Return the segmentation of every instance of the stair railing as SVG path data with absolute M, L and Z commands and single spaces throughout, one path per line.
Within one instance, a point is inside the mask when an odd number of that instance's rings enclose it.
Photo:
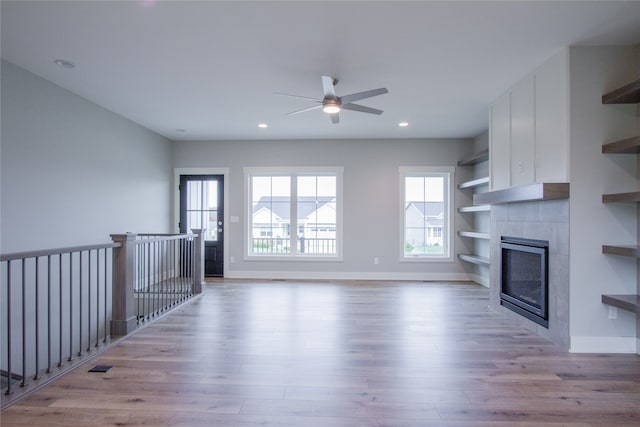
M 4 254 L 0 255 L 0 389 L 2 393 L 2 408 L 15 400 L 12 395 L 16 389 L 23 393 L 28 384 L 39 386 L 51 380 L 104 349 L 117 337 L 126 335 L 201 292 L 204 281 L 203 259 L 204 245 L 202 230 L 193 230 L 194 234 L 124 234 L 112 235 L 112 243 Z

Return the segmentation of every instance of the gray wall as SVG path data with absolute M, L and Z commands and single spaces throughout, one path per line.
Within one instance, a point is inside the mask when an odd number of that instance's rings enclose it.
M 110 241 L 109 234 L 127 232 L 168 232 L 170 225 L 170 195 L 172 178 L 170 141 L 89 101 L 59 87 L 3 60 L 1 88 L 2 97 L 1 114 L 2 125 L 1 158 L 1 249 L 3 253 Z
M 473 149 L 472 140 L 361 140 L 190 142 L 174 142 L 174 168 L 229 168 L 227 216 L 239 216 L 239 223 L 227 223 L 226 234 L 228 245 L 227 259 L 233 257 L 235 263 L 229 263 L 225 275 L 231 277 L 359 278 L 436 279 L 467 279 L 466 274 L 457 260 L 450 262 L 412 263 L 399 261 L 399 166 L 454 166 L 458 159 L 470 155 Z M 243 170 L 244 166 L 313 166 L 344 167 L 343 187 L 344 201 L 343 213 L 344 227 L 343 262 L 280 261 L 276 262 L 244 260 L 243 230 L 246 223 Z M 469 172 L 457 170 L 455 179 L 456 183 L 468 179 Z M 454 199 L 457 206 L 466 195 L 454 189 Z M 456 236 L 453 240 L 455 254 L 462 243 Z M 453 219 L 456 230 L 462 220 L 456 212 Z M 374 266 L 373 257 L 379 257 L 379 264 Z

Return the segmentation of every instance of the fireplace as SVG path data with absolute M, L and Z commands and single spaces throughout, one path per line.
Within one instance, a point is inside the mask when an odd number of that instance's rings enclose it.
M 500 304 L 509 309 L 543 326 L 548 328 L 548 256 L 549 242 L 545 241 L 502 236 L 500 245 L 501 251 L 501 263 L 502 267 L 501 278 Z

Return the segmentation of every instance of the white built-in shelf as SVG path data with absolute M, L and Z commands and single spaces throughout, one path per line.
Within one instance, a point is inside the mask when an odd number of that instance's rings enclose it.
M 479 205 L 467 206 L 458 208 L 458 212 L 461 213 L 485 212 L 491 210 L 491 206 L 486 204 L 484 205 Z
M 487 265 L 487 267 L 490 263 L 489 258 L 480 256 L 479 255 L 469 254 L 458 254 L 458 258 L 463 261 L 465 261 L 473 264 L 482 265 Z
M 487 240 L 491 238 L 489 233 L 472 231 L 459 231 L 458 234 L 460 237 L 464 237 L 478 239 L 483 239 Z
M 488 177 L 483 177 L 464 182 L 458 185 L 457 189 L 463 189 L 474 188 L 489 184 L 489 177 L 487 176 Z
M 483 162 L 488 160 L 489 156 L 489 151 L 490 150 L 486 149 L 471 156 L 471 157 L 458 161 L 457 166 L 472 166 Z
M 488 191 L 485 187 L 489 187 L 490 179 L 488 176 L 483 176 L 461 183 L 456 187 L 459 189 L 472 189 L 472 193 L 478 194 L 479 191 Z M 465 262 L 482 267 L 489 267 L 489 258 L 473 253 L 457 254 L 458 259 Z M 488 161 L 489 157 L 489 149 L 477 153 L 466 159 L 461 160 L 456 164 L 459 166 L 473 166 Z M 459 213 L 477 213 L 490 212 L 491 208 L 490 204 L 479 203 L 475 203 L 471 206 L 462 206 L 457 209 Z M 458 231 L 457 235 L 463 238 L 489 240 L 491 235 L 487 232 L 475 231 Z M 472 250 L 476 251 L 480 249 L 476 247 Z M 488 274 L 484 271 L 483 275 Z M 472 246 L 476 246 L 475 242 Z

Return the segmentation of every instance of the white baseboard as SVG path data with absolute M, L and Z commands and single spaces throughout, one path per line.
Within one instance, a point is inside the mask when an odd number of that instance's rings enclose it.
M 426 272 L 414 273 L 392 272 L 324 272 L 318 271 L 314 272 L 302 271 L 227 271 L 224 278 L 237 279 L 282 279 L 305 280 L 390 280 L 413 281 L 467 281 L 472 280 L 469 275 L 462 273 L 430 273 Z
M 640 340 L 635 337 L 603 337 L 581 336 L 572 336 L 569 351 L 573 353 L 631 353 L 629 354 L 637 353 L 640 348 Z

